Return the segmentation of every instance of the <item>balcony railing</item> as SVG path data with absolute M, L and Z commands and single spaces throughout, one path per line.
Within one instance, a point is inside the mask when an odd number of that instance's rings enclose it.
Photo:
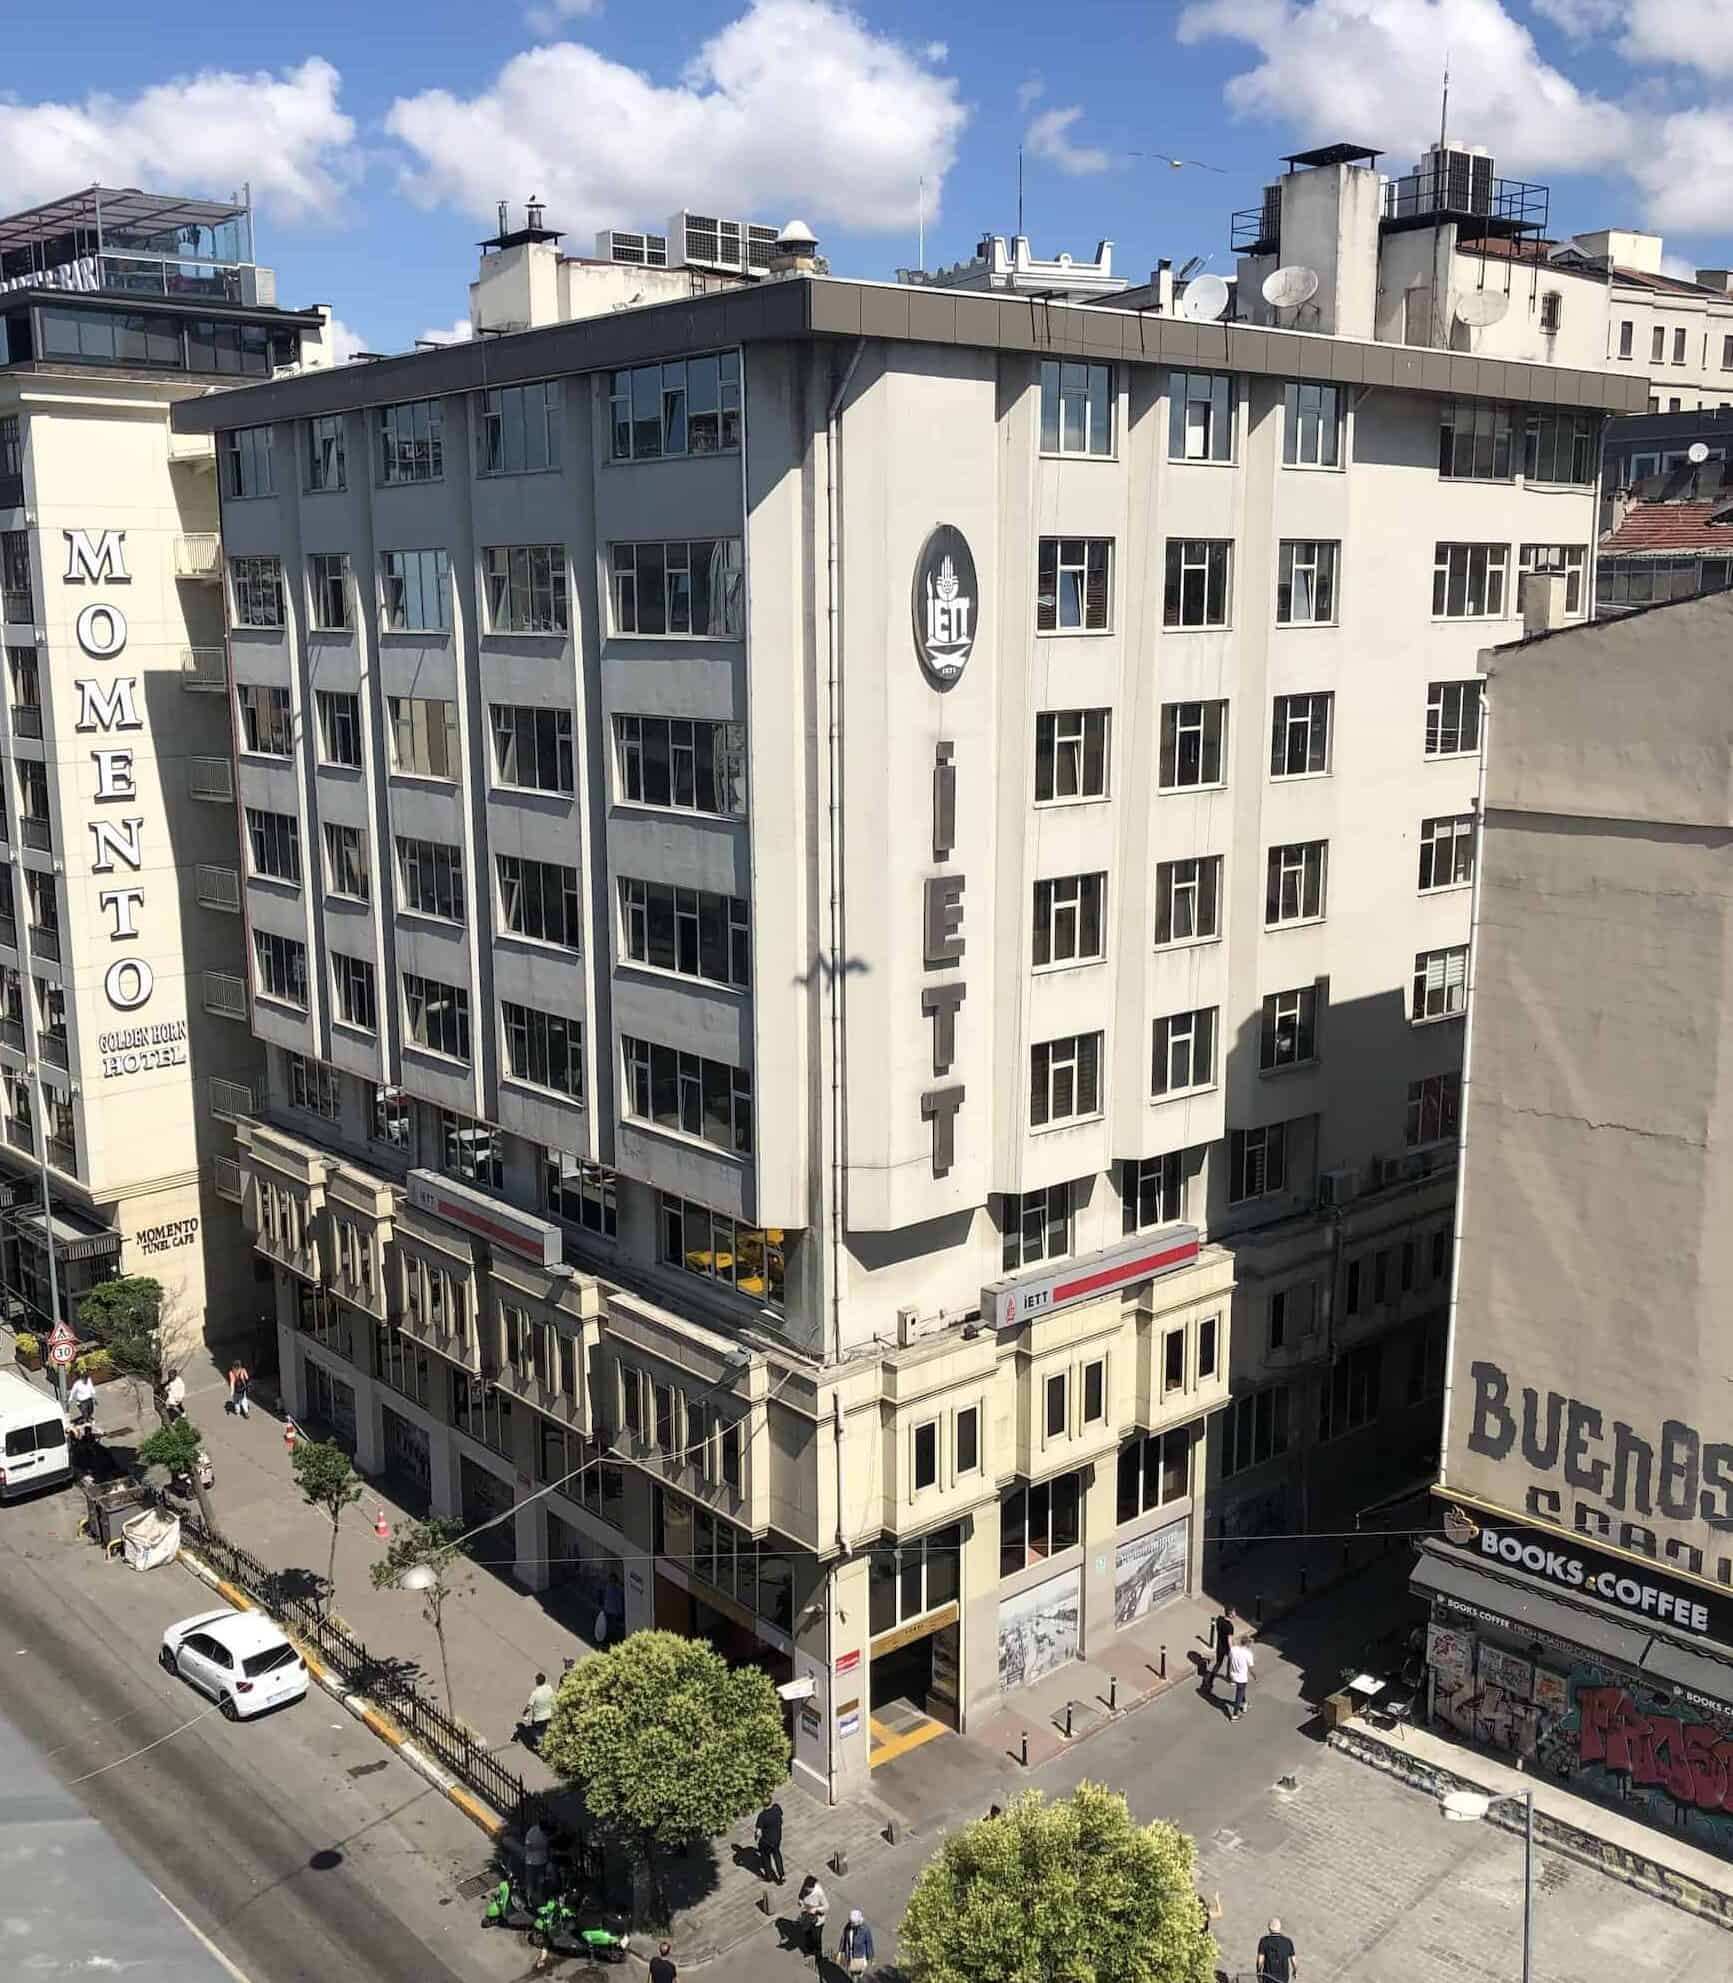
M 25 1049 L 25 1035 L 22 1020 L 6 1016 L 0 1016 L 0 1043 L 20 1051 Z
M 176 538 L 175 569 L 177 578 L 211 581 L 220 579 L 222 564 L 220 537 L 213 533 L 183 533 Z
M 47 1140 L 47 1153 L 50 1164 L 59 1169 L 70 1174 L 76 1174 L 78 1166 L 76 1143 L 70 1139 L 51 1136 Z
M 40 704 L 13 704 L 11 715 L 11 725 L 14 735 L 21 738 L 41 739 L 43 735 L 43 719 Z
M 59 929 L 39 925 L 30 925 L 30 946 L 34 956 L 58 964 L 62 957 Z
M 20 818 L 22 844 L 27 848 L 44 853 L 52 853 L 54 849 L 52 819 L 26 814 Z
M 43 1031 L 38 1033 L 38 1047 L 42 1060 L 65 1069 L 69 1066 L 69 1053 L 67 1037 L 63 1034 Z
M 36 1147 L 33 1126 L 27 1122 L 21 1122 L 14 1118 L 8 1117 L 6 1124 L 6 1138 L 16 1148 L 34 1154 Z
M 15 951 L 18 949 L 18 936 L 16 920 L 12 915 L 0 915 L 0 944 Z
M 188 691 L 225 692 L 228 685 L 227 653 L 221 646 L 189 647 L 181 650 L 182 686 Z

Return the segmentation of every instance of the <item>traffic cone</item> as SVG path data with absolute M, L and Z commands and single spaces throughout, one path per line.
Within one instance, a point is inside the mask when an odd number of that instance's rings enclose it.
M 292 1452 L 297 1438 L 297 1429 L 292 1419 L 285 1422 L 284 1441 L 286 1450 Z
M 392 1537 L 392 1530 L 386 1519 L 382 1507 L 377 1511 L 374 1531 L 378 1539 L 382 1542 L 389 1542 Z

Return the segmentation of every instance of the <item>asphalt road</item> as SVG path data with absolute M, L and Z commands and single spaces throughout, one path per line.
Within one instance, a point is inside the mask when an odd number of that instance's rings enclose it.
M 456 1895 L 455 1884 L 487 1862 L 487 1840 L 467 1820 L 316 1687 L 304 1701 L 254 1722 L 231 1725 L 156 1662 L 162 1628 L 171 1621 L 212 1607 L 214 1595 L 177 1565 L 139 1576 L 72 1534 L 83 1504 L 71 1490 L 0 1509 L 0 1680 L 8 1716 L 45 1758 L 48 1768 L 127 1851 L 151 1881 L 250 1983 L 490 1983 L 526 1970 L 522 1938 L 483 1935 L 477 1903 Z

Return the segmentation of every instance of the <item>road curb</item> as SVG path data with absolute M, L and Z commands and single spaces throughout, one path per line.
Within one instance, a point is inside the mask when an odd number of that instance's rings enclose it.
M 495 1842 L 508 1829 L 504 1818 L 458 1782 L 414 1742 L 381 1707 L 364 1696 L 349 1689 L 317 1656 L 301 1645 L 302 1658 L 320 1686 L 379 1739 L 399 1753 L 401 1759 Z M 178 1551 L 178 1560 L 193 1574 L 240 1610 L 264 1609 L 252 1598 L 221 1577 L 184 1545 Z

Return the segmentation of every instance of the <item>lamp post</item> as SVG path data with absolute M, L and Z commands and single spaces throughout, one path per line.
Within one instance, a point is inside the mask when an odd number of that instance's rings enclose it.
M 1498 1802 L 1521 1802 L 1525 1808 L 1524 1836 L 1525 1842 L 1522 1965 L 1522 1983 L 1531 1983 L 1533 1949 L 1534 1851 L 1534 1791 L 1529 1789 L 1519 1793 L 1508 1793 L 1500 1796 L 1469 1790 L 1449 1792 L 1440 1799 L 1440 1808 L 1445 1819 L 1458 1822 L 1485 1820 Z

